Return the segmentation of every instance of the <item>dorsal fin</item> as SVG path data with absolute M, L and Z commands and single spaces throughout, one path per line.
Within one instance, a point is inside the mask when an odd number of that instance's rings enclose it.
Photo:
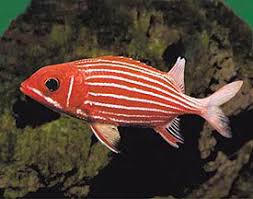
M 141 62 L 137 60 L 131 59 L 133 58 L 120 56 L 106 55 L 108 56 L 103 56 L 98 58 L 100 59 L 112 61 L 116 61 L 128 63 L 138 65 L 146 65 L 146 64 Z
M 150 70 L 157 73 L 159 73 L 161 72 L 157 69 L 153 67 L 148 65 L 143 62 L 127 57 L 120 56 L 116 56 L 108 55 L 110 56 L 106 56 L 98 57 L 98 59 L 121 63 L 121 62 L 125 64 L 135 65 L 141 69 L 141 68 L 145 70 L 146 69 Z
M 168 73 L 168 75 L 169 75 L 175 80 L 176 84 L 182 92 L 183 93 L 185 92 L 184 85 L 184 73 L 185 63 L 185 59 L 180 57 L 179 56 L 176 62 L 172 68 Z
M 145 64 L 141 62 L 137 60 L 135 60 L 129 57 L 119 56 L 109 55 L 105 55 L 107 56 L 102 56 L 97 58 L 107 60 L 119 61 L 131 63 L 140 64 L 142 64 L 140 63 Z

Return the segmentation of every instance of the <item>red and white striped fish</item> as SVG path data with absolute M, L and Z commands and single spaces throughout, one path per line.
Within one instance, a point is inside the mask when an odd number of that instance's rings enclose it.
M 230 129 L 228 125 L 228 119 L 223 113 L 219 106 L 226 102 L 236 95 L 243 83 L 242 81 L 236 81 L 223 87 L 210 96 L 202 99 L 197 99 L 184 94 L 184 75 L 185 59 L 179 57 L 172 69 L 168 72 L 162 72 L 143 63 L 128 58 L 115 56 L 105 56 L 91 59 L 86 59 L 43 67 L 22 83 L 20 88 L 22 92 L 37 101 L 55 110 L 66 113 L 74 117 L 80 118 L 88 121 L 93 132 L 99 140 L 114 152 L 118 152 L 117 145 L 120 139 L 120 135 L 117 127 L 129 125 L 152 128 L 174 147 L 178 147 L 178 143 L 183 143 L 183 138 L 180 133 L 178 116 L 185 114 L 196 114 L 204 118 L 222 135 L 226 137 L 231 137 Z

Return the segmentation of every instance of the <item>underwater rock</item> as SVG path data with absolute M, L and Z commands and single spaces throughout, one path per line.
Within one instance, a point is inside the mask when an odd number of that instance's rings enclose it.
M 152 197 L 157 196 L 168 197 L 220 197 L 236 196 L 235 190 L 239 190 L 242 197 L 244 188 L 238 185 L 243 183 L 247 187 L 252 187 L 250 168 L 252 161 L 252 147 L 253 129 L 250 123 L 253 113 L 253 60 L 252 33 L 248 26 L 220 1 L 179 1 L 175 0 L 163 1 L 140 0 L 136 1 L 97 0 L 61 1 L 51 0 L 37 1 L 33 0 L 27 10 L 12 23 L 0 40 L 0 184 L 3 196 L 9 198 L 42 196 L 47 192 L 59 193 L 61 197 L 66 196 L 71 197 L 98 196 L 111 197 Z M 190 116 L 182 117 L 182 131 L 186 143 L 177 150 L 173 149 L 149 129 L 121 128 L 123 155 L 111 156 L 109 152 L 101 143 L 95 144 L 85 122 L 57 114 L 23 97 L 19 91 L 19 85 L 25 78 L 44 65 L 109 54 L 128 56 L 142 61 L 164 71 L 168 71 L 179 55 L 187 59 L 185 75 L 186 94 L 197 97 L 204 97 L 212 93 L 226 83 L 239 79 L 245 81 L 242 90 L 236 97 L 223 106 L 224 112 L 230 117 L 233 135 L 233 139 L 225 139 L 216 134 L 212 128 L 197 117 Z
M 209 172 L 214 172 L 215 170 L 215 175 L 208 180 L 208 181 L 204 183 L 190 194 L 188 197 L 195 198 L 220 198 L 228 196 L 233 183 L 238 176 L 240 171 L 244 165 L 248 163 L 251 154 L 253 150 L 253 142 L 252 140 L 247 143 L 238 151 L 232 155 L 237 157 L 231 160 L 231 156 L 227 156 L 222 152 L 218 152 L 216 159 L 214 161 L 210 161 L 206 166 L 205 164 L 205 170 Z
M 90 186 L 88 186 L 90 179 L 97 175 L 98 171 L 109 161 L 108 154 L 108 150 L 104 149 L 100 144 L 91 144 L 91 134 L 88 127 L 83 122 L 70 118 L 63 117 L 54 121 L 40 126 L 36 128 L 27 127 L 23 129 L 17 129 L 13 118 L 9 112 L 4 112 L 0 119 L 0 144 L 1 148 L 0 153 L 1 160 L 0 171 L 0 187 L 4 189 L 4 197 L 11 198 L 21 197 L 30 192 L 34 192 L 41 188 L 59 186 L 59 190 L 64 191 L 66 196 L 75 196 L 82 197 L 87 195 Z

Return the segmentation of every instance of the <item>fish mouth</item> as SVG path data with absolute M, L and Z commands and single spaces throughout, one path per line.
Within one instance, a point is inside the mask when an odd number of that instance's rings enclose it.
M 25 89 L 21 84 L 20 88 L 19 88 L 22 93 L 26 92 L 25 91 Z
M 26 82 L 22 82 L 24 83 L 21 83 L 20 88 L 19 88 L 22 93 L 26 96 L 27 96 L 36 101 L 37 101 L 39 100 L 35 100 L 39 97 L 36 93 L 33 92 L 31 87 L 26 84 Z
M 25 82 L 21 83 L 20 88 L 19 88 L 22 93 L 27 94 L 28 89 L 27 85 L 26 87 L 24 83 Z
M 23 94 L 27 96 L 32 97 L 34 96 L 31 88 L 27 83 L 25 80 L 24 82 L 22 82 L 19 88 L 19 89 Z

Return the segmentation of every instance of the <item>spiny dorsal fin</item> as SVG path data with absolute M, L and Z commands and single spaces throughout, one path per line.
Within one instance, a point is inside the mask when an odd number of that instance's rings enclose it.
M 99 57 L 99 59 L 111 61 L 117 61 L 129 63 L 139 65 L 143 65 L 146 63 L 143 63 L 137 60 L 131 59 L 133 58 L 120 56 L 106 55 L 108 56 L 103 56 Z
M 179 56 L 176 62 L 172 68 L 168 73 L 175 81 L 177 85 L 180 89 L 182 92 L 183 93 L 185 92 L 184 85 L 184 73 L 185 63 L 185 59 L 180 57 Z
M 103 57 L 98 57 L 99 60 L 103 60 L 112 61 L 110 62 L 132 65 L 132 66 L 134 65 L 138 67 L 140 68 L 138 69 L 143 69 L 143 70 L 147 69 L 152 71 L 156 73 L 160 73 L 160 71 L 155 68 L 148 65 L 143 62 L 127 57 L 119 56 L 101 56 Z
M 104 144 L 106 146 L 111 150 L 116 153 L 119 153 L 119 151 L 117 148 L 117 146 L 120 140 L 120 135 L 117 126 L 111 124 L 95 123 L 91 123 L 90 126 L 93 132 L 100 142 Z

